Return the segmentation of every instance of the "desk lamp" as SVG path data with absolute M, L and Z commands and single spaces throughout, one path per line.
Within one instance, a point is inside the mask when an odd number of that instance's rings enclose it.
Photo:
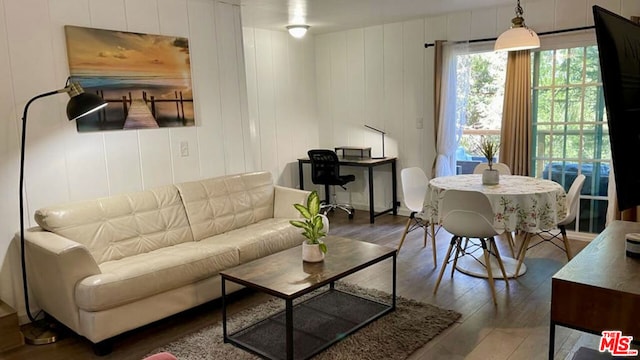
M 384 138 L 385 132 L 376 128 L 370 126 L 365 124 L 364 126 L 370 129 L 380 133 L 382 137 L 382 156 L 379 158 L 377 159 L 384 159 L 385 157 L 385 145 Z
M 20 162 L 19 189 L 20 231 L 21 261 L 21 265 L 23 285 L 25 308 L 27 315 L 31 323 L 22 326 L 21 329 L 27 343 L 36 345 L 52 343 L 58 340 L 58 336 L 51 324 L 44 321 L 38 321 L 31 313 L 29 303 L 26 266 L 24 230 L 24 198 L 23 194 L 24 174 L 24 166 L 26 135 L 27 116 L 29 107 L 35 100 L 57 94 L 62 93 L 67 93 L 70 97 L 66 109 L 68 120 L 75 120 L 107 106 L 107 103 L 97 95 L 85 93 L 81 86 L 77 83 L 73 82 L 68 78 L 64 88 L 40 94 L 30 99 L 25 106 L 22 119 L 21 149 Z

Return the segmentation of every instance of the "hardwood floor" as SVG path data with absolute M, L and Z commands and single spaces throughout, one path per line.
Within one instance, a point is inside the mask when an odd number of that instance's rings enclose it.
M 491 292 L 487 281 L 456 272 L 451 279 L 449 270 L 444 276 L 437 295 L 433 296 L 433 289 L 451 236 L 441 229 L 437 233 L 438 264 L 434 267 L 430 242 L 423 249 L 421 229 L 408 235 L 398 257 L 398 295 L 456 310 L 463 315 L 459 321 L 412 355 L 410 359 L 510 359 L 547 359 L 551 281 L 551 276 L 567 262 L 564 253 L 550 244 L 543 244 L 528 251 L 525 263 L 528 269 L 525 275 L 510 281 L 508 290 L 503 280 L 496 280 L 497 307 L 493 306 Z M 72 334 L 57 343 L 37 346 L 29 345 L 0 354 L 0 359 L 8 360 L 29 359 L 65 360 L 86 359 L 140 359 L 151 350 L 221 320 L 220 301 L 214 301 L 199 307 L 117 337 L 114 342 L 114 350 L 109 356 L 94 356 L 90 342 Z M 345 214 L 339 212 L 331 216 L 331 234 L 389 246 L 397 248 L 407 217 L 386 215 L 377 218 L 375 224 L 369 224 L 364 212 L 358 212 L 353 220 L 348 220 Z M 580 346 L 597 347 L 598 337 L 559 327 L 556 332 L 556 359 L 570 359 Z M 391 261 L 386 261 L 348 277 L 347 281 L 389 292 L 391 284 L 390 277 Z M 238 311 L 265 300 L 265 295 L 242 291 L 235 296 L 229 312 Z M 588 244 L 580 241 L 570 241 L 575 254 Z M 497 240 L 502 254 L 510 254 L 505 239 Z

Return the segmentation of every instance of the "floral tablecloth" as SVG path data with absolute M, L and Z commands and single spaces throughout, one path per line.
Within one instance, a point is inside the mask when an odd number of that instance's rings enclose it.
M 566 216 L 566 194 L 562 186 L 556 182 L 531 177 L 511 175 L 500 175 L 500 183 L 496 185 L 482 185 L 482 174 L 470 174 L 433 178 L 429 183 L 425 213 L 436 223 L 441 223 L 442 217 L 438 212 L 444 192 L 449 189 L 476 191 L 484 193 L 490 201 L 495 215 L 494 220 L 494 227 L 508 231 L 522 230 L 529 232 L 533 232 L 555 228 L 558 222 Z

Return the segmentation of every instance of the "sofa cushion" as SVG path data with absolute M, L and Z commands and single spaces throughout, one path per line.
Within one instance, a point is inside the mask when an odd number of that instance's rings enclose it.
M 85 278 L 76 287 L 75 296 L 78 307 L 87 311 L 98 311 L 112 308 L 189 284 L 216 275 L 222 270 L 235 266 L 239 264 L 238 250 L 233 247 L 222 244 L 210 244 L 204 245 L 197 242 L 189 242 L 159 249 L 154 251 L 103 263 L 100 267 L 102 273 Z
M 198 241 L 214 235 L 220 234 L 252 224 L 264 219 L 273 218 L 274 194 L 274 188 L 271 173 L 267 172 L 254 172 L 183 183 L 176 185 L 180 192 L 193 233 L 194 239 Z
M 44 229 L 83 244 L 87 247 L 98 264 L 148 252 L 165 247 L 194 240 L 179 193 L 174 185 L 169 185 L 151 190 L 44 208 L 36 211 L 35 220 Z
M 241 264 L 256 259 L 302 244 L 304 238 L 301 234 L 302 230 L 291 225 L 288 220 L 270 218 L 230 232 L 205 239 L 199 242 L 206 244 L 213 244 L 236 247 L 239 252 L 239 260 Z

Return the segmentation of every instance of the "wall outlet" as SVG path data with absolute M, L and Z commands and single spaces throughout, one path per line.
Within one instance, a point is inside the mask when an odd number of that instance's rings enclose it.
M 181 157 L 188 157 L 189 155 L 189 144 L 187 141 L 184 141 L 180 142 L 180 151 Z
M 416 117 L 416 129 L 422 129 L 423 127 L 423 119 L 422 117 L 418 117 L 417 119 Z

